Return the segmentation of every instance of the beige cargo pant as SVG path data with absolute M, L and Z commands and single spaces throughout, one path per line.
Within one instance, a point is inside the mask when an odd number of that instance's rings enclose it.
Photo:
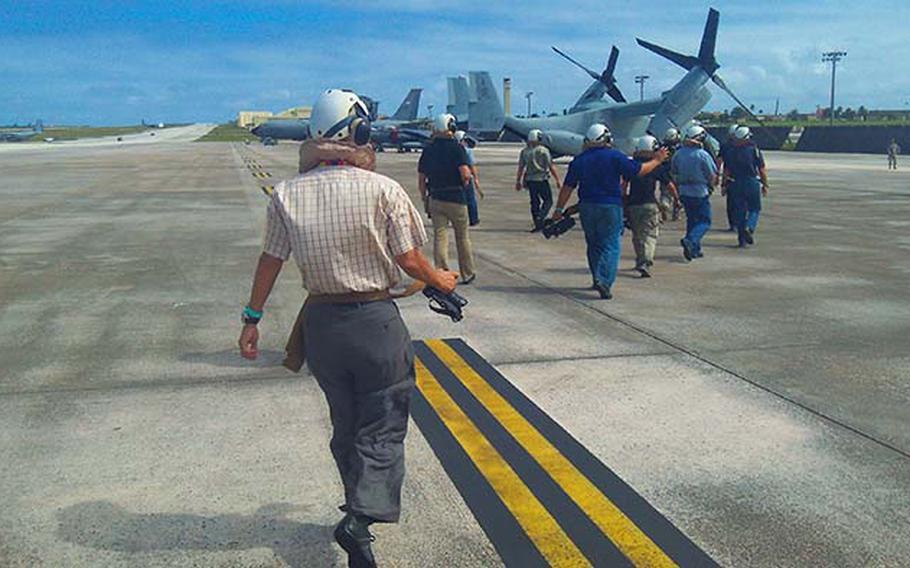
M 468 233 L 469 229 L 469 223 L 468 210 L 466 204 L 461 204 L 431 199 L 429 205 L 429 211 L 432 219 L 434 230 L 434 259 L 436 267 L 440 269 L 449 270 L 448 257 L 448 227 L 450 223 L 454 229 L 460 276 L 464 281 L 475 275 L 474 261 L 471 244 Z
M 633 235 L 633 244 L 636 255 L 636 268 L 643 267 L 647 268 L 653 264 L 654 257 L 659 236 L 660 216 L 660 210 L 656 202 L 647 204 L 631 206 L 628 208 Z

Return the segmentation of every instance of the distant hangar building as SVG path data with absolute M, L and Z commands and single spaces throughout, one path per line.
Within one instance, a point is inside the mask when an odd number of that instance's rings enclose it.
M 238 113 L 237 126 L 243 128 L 252 128 L 259 125 L 273 117 L 273 113 L 270 111 L 241 111 Z
M 270 111 L 239 111 L 237 121 L 237 126 L 243 128 L 251 129 L 259 125 L 272 119 L 306 119 L 310 118 L 312 107 L 308 106 L 300 106 L 287 109 L 276 114 Z

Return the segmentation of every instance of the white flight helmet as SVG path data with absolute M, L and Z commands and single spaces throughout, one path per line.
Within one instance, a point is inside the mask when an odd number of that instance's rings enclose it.
M 459 142 L 461 142 L 465 139 L 466 133 L 465 131 L 461 130 L 457 130 L 454 134 L 454 139 Z
M 736 124 L 732 124 L 728 129 L 728 137 L 734 137 L 736 132 L 740 125 Z
M 434 132 L 439 133 L 450 133 L 454 134 L 457 130 L 456 119 L 452 114 L 444 113 L 436 116 L 434 120 L 433 127 Z
M 675 128 L 670 127 L 666 131 L 663 140 L 668 143 L 677 143 L 680 139 L 680 135 L 679 131 Z
M 528 142 L 542 142 L 543 138 L 543 134 L 541 130 L 537 129 L 532 129 L 528 132 L 527 139 Z
M 654 137 L 649 135 L 645 135 L 637 139 L 635 147 L 635 150 L 641 152 L 649 151 L 653 151 L 657 150 L 659 146 L 659 141 Z
M 703 142 L 707 135 L 707 131 L 701 126 L 696 124 L 689 127 L 686 132 L 686 139 L 695 141 L 699 142 Z
M 321 94 L 313 106 L 309 124 L 309 131 L 312 138 L 335 140 L 343 140 L 350 137 L 357 145 L 368 144 L 371 127 L 368 108 L 354 92 L 348 90 L 338 89 L 330 89 Z
M 740 141 L 749 139 L 752 135 L 751 130 L 746 126 L 738 126 L 733 134 L 733 136 L 735 139 Z
M 608 127 L 601 123 L 596 123 L 591 125 L 586 132 L 584 139 L 586 143 L 593 144 L 608 144 L 612 142 L 612 135 Z

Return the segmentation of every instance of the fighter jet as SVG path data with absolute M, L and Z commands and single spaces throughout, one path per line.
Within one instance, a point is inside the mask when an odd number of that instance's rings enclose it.
M 0 131 L 0 141 L 5 142 L 22 142 L 27 140 L 44 131 L 42 120 L 36 120 L 35 125 L 27 130 L 12 130 Z
M 419 106 L 422 89 L 416 88 L 410 91 L 392 117 L 372 121 L 371 140 L 378 151 L 382 151 L 389 147 L 397 148 L 399 152 L 409 151 L 422 148 L 430 141 L 431 132 L 421 129 L 417 123 Z
M 751 116 L 751 111 L 727 86 L 717 73 L 720 66 L 714 56 L 719 19 L 719 11 L 710 8 L 698 55 L 685 55 L 639 39 L 639 45 L 672 61 L 687 70 L 687 74 L 675 85 L 658 98 L 639 102 L 627 103 L 616 85 L 613 75 L 619 51 L 614 45 L 606 70 L 600 75 L 569 58 L 593 77 L 598 85 L 592 85 L 579 100 L 568 114 L 556 117 L 530 119 L 504 118 L 504 128 L 525 139 L 530 129 L 540 129 L 544 134 L 544 142 L 553 153 L 561 155 L 576 155 L 582 151 L 584 134 L 590 125 L 598 122 L 607 124 L 613 133 L 615 147 L 630 153 L 637 138 L 649 133 L 660 138 L 668 128 L 684 129 L 712 97 L 706 85 L 711 80 L 728 94 Z M 601 99 L 605 93 L 617 102 L 611 103 Z
M 447 78 L 448 96 L 447 112 L 455 116 L 460 128 L 482 139 L 495 139 L 499 134 L 503 126 L 503 111 L 501 103 L 489 72 L 483 71 L 471 71 L 469 75 L 469 79 L 462 76 Z

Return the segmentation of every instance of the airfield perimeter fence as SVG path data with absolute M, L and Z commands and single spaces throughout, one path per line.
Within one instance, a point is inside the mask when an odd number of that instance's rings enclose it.
M 893 137 L 901 147 L 904 153 L 910 152 L 910 126 L 811 126 L 805 128 L 796 146 L 796 151 L 828 153 L 855 153 L 884 154 Z

